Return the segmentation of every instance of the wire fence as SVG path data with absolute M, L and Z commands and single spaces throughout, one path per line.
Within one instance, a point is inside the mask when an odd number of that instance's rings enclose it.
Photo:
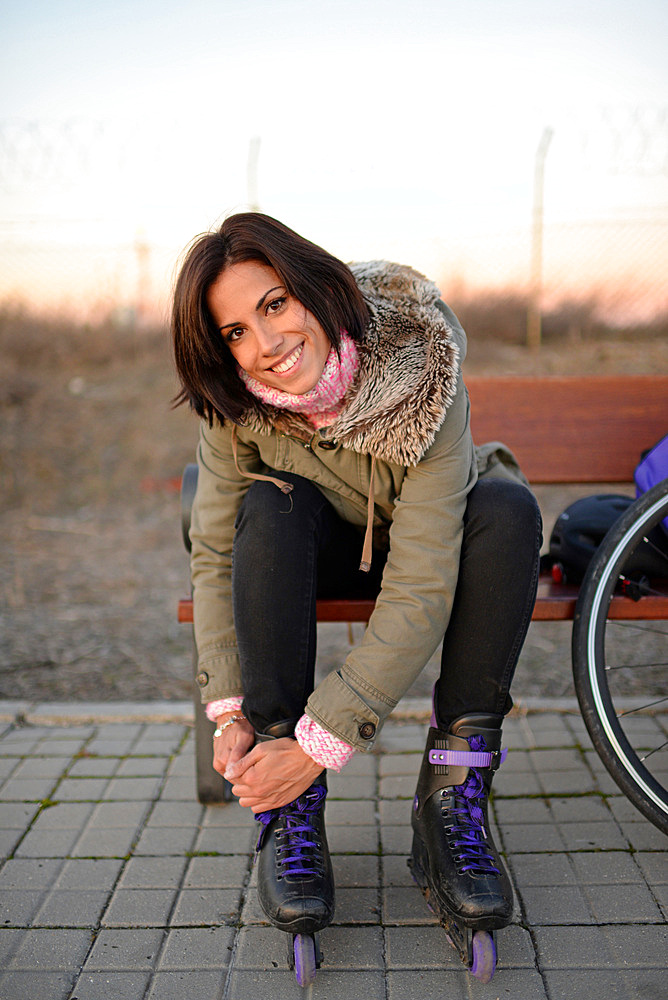
M 465 228 L 441 247 L 435 275 L 447 297 L 464 298 L 491 292 L 532 300 L 543 313 L 578 303 L 610 325 L 653 324 L 668 316 L 668 108 L 603 109 L 593 122 L 570 120 L 543 137 L 541 191 L 527 170 L 526 218 L 495 220 Z M 127 326 L 166 321 L 176 261 L 185 240 L 198 226 L 183 220 L 178 237 L 153 221 L 165 213 L 151 191 L 170 157 L 169 129 L 151 135 L 150 146 L 138 132 L 123 132 L 96 121 L 56 122 L 0 122 L 0 308 L 63 316 L 90 323 L 110 320 Z M 241 178 L 228 200 L 236 206 L 257 200 L 257 176 Z M 251 146 L 256 166 L 259 148 Z M 203 188 L 213 179 L 201 175 Z

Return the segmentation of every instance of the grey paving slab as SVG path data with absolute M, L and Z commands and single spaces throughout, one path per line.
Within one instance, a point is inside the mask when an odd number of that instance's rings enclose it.
M 118 884 L 119 890 L 128 889 L 177 889 L 181 884 L 186 867 L 188 863 L 186 858 L 161 857 L 133 857 L 125 864 L 122 876 Z
M 208 854 L 227 854 L 234 853 L 247 855 L 253 850 L 258 838 L 258 831 L 255 823 L 244 822 L 242 826 L 225 828 L 213 827 L 204 828 L 198 831 L 192 850 L 193 853 Z
M 4 757 L 0 756 L 0 782 L 4 781 L 7 777 L 13 773 L 20 764 L 20 758 L 12 757 Z
M 190 825 L 197 826 L 202 823 L 206 826 L 206 819 L 202 819 L 207 813 L 203 807 L 196 802 L 185 803 L 165 802 L 157 802 L 152 810 L 147 826 L 152 827 L 170 827 L 174 825 Z M 229 811 L 223 809 L 217 810 L 209 810 L 212 816 L 217 814 L 231 818 L 233 813 L 243 814 L 244 823 L 248 821 L 245 810 L 239 808 L 231 807 Z
M 101 920 L 104 927 L 165 927 L 174 904 L 177 890 L 173 889 L 117 889 Z
M 33 919 L 39 908 L 45 896 L 45 891 L 24 889 L 20 890 L 0 890 L 0 925 L 7 927 L 31 927 L 34 921 Z
M 400 854 L 406 857 L 410 852 L 412 841 L 412 831 L 407 822 L 402 825 L 383 825 L 381 832 L 381 841 L 383 854 Z
M 133 972 L 124 972 L 82 973 L 75 985 L 73 992 L 78 1000 L 109 1000 L 110 995 L 116 1000 L 139 1000 L 144 997 L 151 975 L 147 972 Z
M 511 855 L 509 861 L 515 884 L 521 888 L 535 886 L 557 886 L 576 885 L 577 881 L 575 871 L 569 855 L 565 853 L 544 853 Z
M 374 887 L 350 887 L 342 886 L 337 889 L 336 900 L 336 909 L 334 921 L 339 924 L 376 924 L 381 922 L 381 908 L 378 890 Z
M 340 853 L 355 852 L 376 854 L 378 850 L 379 833 L 375 824 L 366 826 L 356 825 L 345 826 L 341 825 L 328 827 L 328 840 L 331 851 Z
M 70 996 L 75 977 L 73 973 L 24 971 L 0 973 L 0 996 L 5 1000 L 26 1000 L 33 997 L 47 997 L 51 1000 L 67 1000 Z
M 570 885 L 566 886 L 551 886 L 529 887 L 521 889 L 520 895 L 527 921 L 533 925 L 565 924 L 570 925 L 574 924 L 583 925 L 595 922 L 586 896 L 578 886 Z
M 638 863 L 638 855 L 618 851 L 618 852 L 575 853 L 569 858 L 580 884 L 618 886 L 631 883 L 644 883 L 643 875 Z M 664 866 L 666 861 L 664 856 Z
M 349 888 L 370 887 L 378 885 L 378 874 L 379 860 L 377 856 L 344 855 L 333 854 L 332 861 L 336 888 Z
M 506 851 L 512 854 L 524 852 L 531 853 L 538 851 L 551 852 L 565 850 L 566 846 L 560 827 L 553 822 L 507 826 L 503 828 L 503 843 Z
M 64 889 L 106 889 L 111 888 L 115 885 L 124 862 L 120 859 L 72 859 L 65 862 L 54 883 L 57 888 Z
M 5 963 L 5 968 L 9 970 L 38 971 L 68 971 L 81 965 L 90 947 L 94 934 L 89 930 L 67 929 L 60 928 L 54 929 L 31 928 L 22 932 L 16 947 Z
M 189 862 L 183 885 L 187 889 L 196 889 L 241 888 L 247 880 L 249 867 L 249 862 L 245 855 L 236 855 L 232 856 L 206 857 L 193 857 Z
M 40 807 L 38 803 L 5 803 L 0 808 L 0 825 L 5 831 L 24 831 L 31 825 Z
M 144 929 L 140 928 L 124 929 L 109 929 L 103 928 L 96 938 L 92 949 L 85 962 L 83 972 L 118 971 L 151 970 L 157 963 L 160 952 L 164 934 L 162 929 Z
M 635 863 L 638 864 L 644 875 L 655 886 L 668 884 L 668 854 L 665 852 L 651 853 L 645 852 L 637 852 L 634 856 Z
M 387 927 L 385 932 L 386 948 L 386 961 L 388 969 L 406 969 L 461 970 L 461 964 L 455 950 L 448 942 L 443 928 L 435 925 L 432 926 Z
M 587 970 L 601 968 L 609 968 L 613 966 L 612 954 L 603 930 L 600 926 L 578 926 L 546 927 L 538 926 L 533 929 L 533 935 L 536 945 L 539 965 L 542 970 L 556 969 Z
M 625 884 L 621 892 L 620 887 L 623 883 L 615 885 L 591 885 L 583 888 L 596 921 L 602 924 L 657 923 L 663 919 L 660 908 L 648 886 Z
M 106 778 L 73 778 L 61 781 L 52 796 L 60 802 L 73 801 L 88 801 L 93 802 L 103 799 L 110 781 Z
M 156 797 L 160 789 L 161 781 L 156 777 L 136 777 L 117 777 L 109 782 L 101 797 L 108 801 L 146 801 Z
M 407 860 L 405 856 L 382 856 L 380 860 L 381 868 L 381 886 L 385 887 L 396 886 L 414 886 L 414 882 L 410 871 L 407 864 Z
M 95 807 L 94 803 L 67 803 L 58 802 L 42 809 L 32 826 L 32 831 L 79 830 L 84 828 L 94 813 Z
M 236 923 L 238 916 L 241 897 L 241 892 L 239 888 L 227 889 L 184 889 L 179 894 L 170 921 L 170 926 L 183 926 L 231 924 Z
M 76 760 L 69 769 L 68 773 L 68 777 L 73 778 L 99 778 L 103 777 L 108 778 L 116 773 L 124 762 L 117 758 L 111 757 L 109 758 L 92 756 Z
M 14 853 L 24 834 L 24 831 L 14 830 L 0 830 L 0 857 L 8 857 Z
M 629 973 L 619 970 L 612 971 L 602 970 L 589 971 L 587 978 L 587 986 L 592 997 L 604 997 L 611 1000 L 639 1000 L 639 998 L 650 998 L 658 1000 L 665 994 L 665 973 L 657 970 L 640 970 Z M 582 988 L 582 974 L 577 970 L 563 970 L 559 971 L 548 971 L 545 975 L 545 981 L 551 998 L 567 998 L 579 995 Z
M 348 800 L 344 801 L 329 801 L 326 806 L 326 819 L 328 831 L 331 827 L 340 826 L 354 826 L 371 825 L 375 824 L 376 806 L 374 801 L 365 800 L 361 801 Z
M 12 775 L 3 785 L 0 789 L 0 801 L 9 802 L 39 802 L 49 798 L 51 793 L 57 785 L 57 779 L 51 778 L 17 778 Z
M 59 830 L 29 831 L 16 849 L 16 857 L 49 858 L 67 856 L 72 853 L 79 838 L 78 830 Z
M 236 930 L 227 926 L 172 928 L 167 932 L 159 961 L 159 971 L 202 969 L 200 970 L 222 970 L 227 968 L 231 959 Z
M 159 972 L 153 977 L 149 991 L 147 995 L 147 1000 L 183 1000 L 184 996 L 215 998 L 221 996 L 227 974 L 225 970 L 215 971 L 196 968 L 190 970 L 163 972 Z
M 184 802 L 193 802 L 195 799 L 195 793 L 193 780 L 191 777 L 171 776 L 166 779 L 160 795 L 162 801 L 166 801 L 170 800 Z
M 13 779 L 55 779 L 61 777 L 70 767 L 70 760 L 66 757 L 33 757 L 22 760 L 16 767 L 12 774 Z
M 192 849 L 198 832 L 196 828 L 190 827 L 159 827 L 144 830 L 135 848 L 135 854 L 157 855 L 183 855 Z
M 163 777 L 169 766 L 169 759 L 165 757 L 130 757 L 119 762 L 117 768 L 116 774 L 118 778 L 141 777 Z
M 620 822 L 621 833 L 630 847 L 635 851 L 655 850 L 660 851 L 666 849 L 666 836 L 646 821 L 639 819 L 634 822 Z
M 422 895 L 415 885 L 405 886 L 390 886 L 382 891 L 382 922 L 386 925 L 402 924 L 406 925 L 421 924 L 437 924 L 437 919 L 428 907 Z
M 35 912 L 32 918 L 32 925 L 46 927 L 65 927 L 74 928 L 78 927 L 95 929 L 99 925 L 110 898 L 111 890 L 95 890 L 77 889 L 75 890 L 55 890 L 49 893 Z

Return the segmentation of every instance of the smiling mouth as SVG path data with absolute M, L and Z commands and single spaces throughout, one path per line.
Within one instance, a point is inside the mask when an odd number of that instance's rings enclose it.
M 280 374 L 284 374 L 290 371 L 295 366 L 301 355 L 304 345 L 302 343 L 286 358 L 279 364 L 272 367 L 268 370 Z

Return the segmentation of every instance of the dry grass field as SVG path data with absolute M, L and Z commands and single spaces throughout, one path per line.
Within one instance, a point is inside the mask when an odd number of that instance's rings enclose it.
M 0 561 L 0 697 L 48 700 L 189 698 L 191 646 L 188 628 L 175 623 L 176 600 L 188 590 L 187 561 L 180 536 L 179 500 L 175 485 L 184 464 L 193 458 L 197 422 L 183 409 L 169 408 L 175 385 L 165 329 L 79 328 L 56 322 L 44 324 L 12 312 L 0 313 L 0 478 L 3 551 Z M 654 334 L 590 339 L 573 326 L 533 355 L 517 344 L 476 336 L 476 316 L 469 321 L 470 351 L 464 372 L 570 374 L 668 371 L 668 338 Z M 517 694 L 570 695 L 568 626 L 533 626 L 521 661 L 516 686 Z M 329 669 L 346 653 L 348 637 L 346 626 L 322 626 L 319 670 Z M 540 498 L 548 524 L 573 496 L 572 491 L 549 495 L 543 491 Z M 412 694 L 424 694 L 431 683 L 429 670 Z

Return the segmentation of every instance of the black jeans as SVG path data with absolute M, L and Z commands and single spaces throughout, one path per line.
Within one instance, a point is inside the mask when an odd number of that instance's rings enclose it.
M 386 554 L 375 550 L 370 574 L 359 572 L 362 537 L 358 529 L 340 519 L 322 493 L 308 479 L 282 472 L 280 477 L 294 483 L 293 493 L 286 497 L 272 483 L 256 482 L 249 489 L 237 517 L 233 556 L 234 615 L 241 664 L 245 714 L 260 732 L 274 722 L 300 718 L 314 685 L 316 645 L 316 597 L 377 596 Z M 439 726 L 446 729 L 450 721 L 470 711 L 504 714 L 513 706 L 508 691 L 530 620 L 536 591 L 541 530 L 540 514 L 533 495 L 524 487 L 506 480 L 481 479 L 470 492 L 466 509 L 459 576 L 450 622 L 444 637 L 441 672 L 435 691 L 434 705 Z

